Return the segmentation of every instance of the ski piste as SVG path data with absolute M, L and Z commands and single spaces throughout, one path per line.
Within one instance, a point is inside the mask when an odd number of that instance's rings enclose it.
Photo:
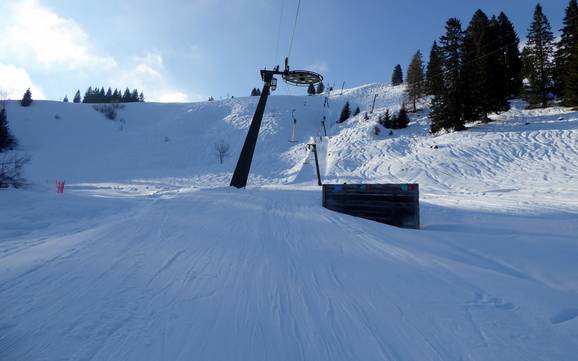
M 375 84 L 332 93 L 330 109 L 323 107 L 323 96 L 271 96 L 265 113 L 247 190 L 227 187 L 257 101 L 253 97 L 184 104 L 128 104 L 117 116 L 125 122 L 108 120 L 90 105 L 37 101 L 28 109 L 11 102 L 7 106 L 13 132 L 32 161 L 24 168 L 29 187 L 0 191 L 0 360 L 170 360 L 187 359 L 210 360 L 572 360 L 578 347 L 577 297 L 578 171 L 578 113 L 562 108 L 527 110 L 522 102 L 513 102 L 511 110 L 492 117 L 492 124 L 472 124 L 465 132 L 429 134 L 428 109 L 411 115 L 409 128 L 373 134 L 380 113 L 397 112 L 404 88 Z M 320 172 L 325 183 L 416 183 L 420 185 L 421 231 L 400 229 L 322 209 L 314 164 L 306 164 L 308 136 L 317 134 L 325 114 L 328 135 L 318 145 Z M 335 123 L 346 99 L 353 108 L 370 109 L 378 92 L 374 113 L 365 121 L 364 112 L 340 124 Z M 232 149 L 222 166 L 213 153 L 213 145 L 223 139 Z M 291 144 L 292 109 L 298 109 L 300 143 Z M 67 180 L 64 193 L 56 193 L 55 180 Z

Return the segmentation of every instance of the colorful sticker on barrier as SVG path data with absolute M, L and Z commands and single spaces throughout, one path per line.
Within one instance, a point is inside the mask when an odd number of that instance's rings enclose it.
M 402 187 L 402 191 L 407 192 L 409 188 L 408 185 L 409 184 L 402 184 L 401 189 Z
M 360 188 L 361 193 L 362 192 L 366 192 L 366 185 L 361 185 Z

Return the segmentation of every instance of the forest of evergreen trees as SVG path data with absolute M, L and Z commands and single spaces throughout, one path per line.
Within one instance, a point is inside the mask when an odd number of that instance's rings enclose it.
M 432 45 L 428 63 L 425 67 L 420 50 L 414 54 L 406 74 L 406 99 L 412 111 L 416 111 L 419 100 L 427 95 L 431 96 L 431 131 L 435 133 L 440 130 L 464 130 L 466 123 L 477 121 L 489 121 L 489 114 L 509 110 L 509 99 L 522 96 L 531 107 L 546 107 L 558 101 L 569 107 L 578 107 L 578 9 L 577 0 L 570 0 L 567 7 L 560 39 L 557 43 L 550 25 L 541 5 L 536 5 L 532 23 L 528 29 L 526 45 L 520 53 L 520 42 L 517 32 L 505 13 L 489 16 L 481 10 L 477 10 L 464 30 L 459 19 L 451 18 L 446 22 L 444 34 Z M 392 85 L 398 85 L 404 82 L 399 64 L 392 74 Z
M 145 101 L 144 94 L 136 89 L 130 91 L 127 87 L 124 92 L 115 89 L 113 92 L 111 88 L 105 91 L 104 87 L 100 88 L 96 87 L 89 87 L 82 98 L 81 95 L 80 90 L 77 91 L 73 99 L 74 103 L 120 103 L 143 102 Z M 69 102 L 68 97 L 65 97 L 63 102 Z

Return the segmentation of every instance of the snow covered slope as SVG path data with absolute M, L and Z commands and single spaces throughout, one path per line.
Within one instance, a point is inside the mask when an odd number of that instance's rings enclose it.
M 31 184 L 26 190 L 0 190 L 0 360 L 569 360 L 574 360 L 578 347 L 578 113 L 562 109 L 523 111 L 521 105 L 497 117 L 495 123 L 475 125 L 470 131 L 434 136 L 427 135 L 427 113 L 415 114 L 408 129 L 373 135 L 374 123 L 385 108 L 398 109 L 403 89 L 371 84 L 330 97 L 330 108 L 323 108 L 323 97 L 271 96 L 247 190 L 226 188 L 258 98 L 245 98 L 193 104 L 131 104 L 119 111 L 117 121 L 107 120 L 88 105 L 36 102 L 30 109 L 9 104 L 10 124 L 24 151 L 33 157 L 25 172 Z M 324 210 L 304 144 L 316 137 L 325 182 L 419 182 L 422 190 L 422 230 L 403 230 Z M 363 113 L 342 124 L 334 123 L 346 99 Z M 213 144 L 222 139 L 231 145 L 231 154 L 221 166 L 213 153 Z M 290 143 L 293 109 L 298 122 L 298 144 Z M 53 184 L 58 178 L 68 181 L 65 195 L 56 195 Z M 322 116 L 327 117 L 328 137 L 320 139 Z M 377 92 L 376 112 L 363 120 Z

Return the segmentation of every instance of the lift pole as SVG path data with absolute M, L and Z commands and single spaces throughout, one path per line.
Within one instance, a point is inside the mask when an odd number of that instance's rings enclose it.
M 307 145 L 308 149 L 313 151 L 315 160 L 316 169 L 318 184 L 320 186 L 322 186 L 322 182 L 321 181 L 319 165 L 317 152 L 317 148 L 315 143 L 312 143 Z
M 230 185 L 237 188 L 242 188 L 246 187 L 252 161 L 266 105 L 270 91 L 275 91 L 277 84 L 277 79 L 273 77 L 280 74 L 284 81 L 291 84 L 299 86 L 305 86 L 311 84 L 317 84 L 323 80 L 323 76 L 311 71 L 302 70 L 290 71 L 288 63 L 288 57 L 285 60 L 285 69 L 281 72 L 278 65 L 272 70 L 260 70 L 261 77 L 264 83 L 262 92 L 247 135 L 231 180 Z
M 377 94 L 375 94 L 374 97 L 372 106 L 370 114 L 373 114 L 375 104 L 377 96 L 379 95 Z
M 293 123 L 292 132 L 292 136 L 290 141 L 291 143 L 295 143 L 297 142 L 296 137 L 296 128 L 297 120 L 294 115 L 295 109 L 293 109 L 292 114 Z
M 252 161 L 264 113 L 270 90 L 273 77 L 278 71 L 261 70 L 261 75 L 264 83 L 260 98 L 246 138 L 236 166 L 230 185 L 238 188 L 242 188 L 246 187 Z

